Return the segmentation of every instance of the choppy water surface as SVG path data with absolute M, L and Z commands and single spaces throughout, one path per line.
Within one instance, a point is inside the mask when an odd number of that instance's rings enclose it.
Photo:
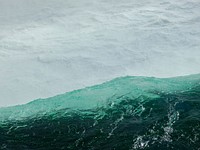
M 200 73 L 200 0 L 74 0 L 0 0 L 0 102 L 0 106 L 10 106 L 27 103 L 34 99 L 50 97 L 62 93 L 102 83 L 113 79 L 117 77 L 128 76 L 144 76 L 167 77 L 180 76 Z
M 78 149 L 87 149 L 91 150 L 102 149 L 141 149 L 152 150 L 161 149 L 190 150 L 196 150 L 200 148 L 200 75 L 193 75 L 191 76 L 164 79 L 144 77 L 130 77 L 118 78 L 106 83 L 46 99 L 40 99 L 24 105 L 0 109 L 0 148 L 3 149 Z

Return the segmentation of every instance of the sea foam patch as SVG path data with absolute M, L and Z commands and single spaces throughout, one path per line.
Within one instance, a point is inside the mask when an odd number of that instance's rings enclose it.
M 101 83 L 120 76 L 132 75 L 136 76 L 141 75 L 146 76 L 167 77 L 192 74 L 200 72 L 200 50 L 200 35 L 199 26 L 200 26 L 199 11 L 200 3 L 196 0 L 169 1 L 151 0 L 147 1 L 141 0 L 116 1 L 90 0 L 85 1 L 79 0 L 75 1 L 65 0 L 45 0 L 41 1 L 29 0 L 0 0 L 0 96 L 0 106 L 5 106 L 26 103 L 34 99 L 47 97 Z

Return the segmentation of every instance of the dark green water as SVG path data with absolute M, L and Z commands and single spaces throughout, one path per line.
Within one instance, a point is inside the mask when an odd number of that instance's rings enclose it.
M 30 150 L 35 149 L 40 150 L 47 149 L 54 150 L 58 149 L 75 150 L 127 150 L 131 149 L 160 150 L 170 149 L 179 150 L 196 150 L 200 149 L 200 75 L 194 75 L 190 76 L 164 79 L 141 77 L 131 77 L 119 78 L 104 84 L 68 93 L 54 97 L 42 100 L 42 99 L 37 100 L 25 105 L 0 109 L 0 148 L 11 150 Z

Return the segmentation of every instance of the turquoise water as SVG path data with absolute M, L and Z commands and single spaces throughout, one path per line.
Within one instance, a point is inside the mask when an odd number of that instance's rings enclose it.
M 182 77 L 170 78 L 136 77 L 126 77 L 118 78 L 100 85 L 94 86 L 79 90 L 74 91 L 46 99 L 39 99 L 23 105 L 5 108 L 0 108 L 0 148 L 3 149 L 181 149 L 200 149 L 200 74 Z

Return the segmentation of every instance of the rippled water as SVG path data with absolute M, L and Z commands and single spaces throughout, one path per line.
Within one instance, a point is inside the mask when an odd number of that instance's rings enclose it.
M 200 73 L 200 4 L 200 0 L 106 0 L 40 0 L 0 0 L 0 103 L 0 107 L 27 103 L 34 99 L 47 97 L 93 85 L 99 84 L 114 78 L 129 75 L 142 76 L 170 77 Z
M 26 105 L 4 108 L 0 108 L 0 145 L 1 149 L 78 149 L 87 149 L 91 150 L 100 149 L 110 149 L 129 150 L 140 149 L 153 150 L 160 149 L 189 150 L 196 150 L 200 148 L 200 75 L 193 75 L 191 76 L 161 79 L 157 78 L 139 77 L 129 77 L 119 78 L 103 84 L 72 92 L 47 99 L 36 100 Z

